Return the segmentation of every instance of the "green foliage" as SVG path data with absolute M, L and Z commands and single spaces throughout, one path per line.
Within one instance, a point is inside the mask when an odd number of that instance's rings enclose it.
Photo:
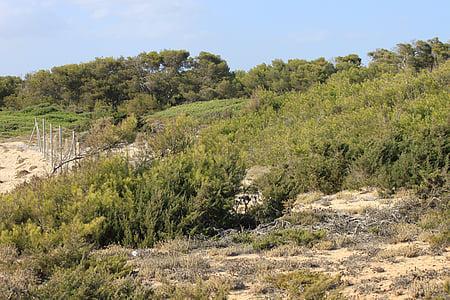
M 116 244 L 149 246 L 160 240 L 180 235 L 213 234 L 216 229 L 240 226 L 240 219 L 233 211 L 234 200 L 246 167 L 254 165 L 270 166 L 270 172 L 256 181 L 256 185 L 263 195 L 263 202 L 250 210 L 250 215 L 257 223 L 271 221 L 282 213 L 286 201 L 303 192 L 316 191 L 331 193 L 346 188 L 355 188 L 363 186 L 379 186 L 388 190 L 416 187 L 436 193 L 443 189 L 449 161 L 448 123 L 449 95 L 443 91 L 448 85 L 449 63 L 431 72 L 387 74 L 358 83 L 352 83 L 344 72 L 333 75 L 326 84 L 315 87 L 304 93 L 291 93 L 277 97 L 271 92 L 261 91 L 261 102 L 268 108 L 253 112 L 243 112 L 230 119 L 212 122 L 208 128 L 198 131 L 198 122 L 188 117 L 166 121 L 162 131 L 155 131 L 149 141 L 148 164 L 134 170 L 126 160 L 114 158 L 96 163 L 87 163 L 75 173 L 35 182 L 10 195 L 0 196 L 0 243 L 14 245 L 21 251 L 32 249 L 40 250 L 63 245 L 69 230 L 79 232 L 81 240 L 98 245 Z M 133 139 L 137 120 L 131 116 L 114 126 L 114 119 L 104 120 L 92 131 L 100 134 L 91 139 L 104 145 Z M 31 109 L 54 114 L 54 106 Z M 282 103 L 275 111 L 273 103 Z M 214 106 L 217 102 L 204 104 Z
M 99 58 L 87 63 L 66 65 L 27 74 L 23 83 L 19 79 L 11 77 L 2 77 L 0 81 L 0 107 L 4 101 L 7 107 L 17 109 L 46 102 L 81 111 L 92 111 L 98 102 L 104 103 L 114 111 L 118 109 L 138 116 L 152 112 L 158 109 L 186 102 L 228 98 L 240 96 L 242 89 L 225 61 L 218 56 L 207 52 L 202 52 L 196 57 L 192 57 L 186 50 L 163 50 L 158 53 L 154 52 L 142 53 L 135 57 L 105 58 Z
M 296 59 L 292 59 L 287 62 L 280 60 L 274 60 L 271 65 L 262 64 L 253 68 L 247 73 L 240 74 L 238 79 L 243 83 L 245 93 L 249 94 L 258 89 L 263 89 L 272 91 L 278 93 L 282 93 L 292 91 L 304 91 L 315 84 L 325 82 L 328 77 L 335 72 L 334 66 L 323 58 L 319 58 L 311 61 Z
M 0 76 L 0 108 L 4 105 L 6 99 L 6 103 L 7 101 L 6 97 L 13 97 L 18 94 L 17 93 L 20 88 L 21 82 L 22 84 L 22 79 L 18 77 L 12 76 Z
M 378 49 L 368 53 L 372 60 L 369 66 L 383 72 L 397 72 L 401 69 L 407 69 L 417 71 L 425 69 L 427 70 L 431 70 L 446 62 L 450 56 L 450 44 L 441 42 L 438 38 L 434 38 L 427 41 L 419 40 L 411 44 L 407 43 L 403 43 L 397 44 L 396 50 L 392 51 L 384 49 Z
M 349 69 L 353 68 L 357 68 L 361 66 L 361 59 L 358 55 L 354 54 L 350 54 L 346 56 L 340 56 L 335 58 L 335 62 L 336 62 L 335 66 L 338 71 L 348 70 Z
M 307 270 L 298 270 L 300 271 L 291 272 L 267 277 L 266 281 L 276 287 L 285 291 L 290 299 L 302 299 L 306 300 L 329 299 L 337 299 L 341 298 L 336 290 L 341 284 L 340 276 L 331 276 L 323 273 L 306 271 Z
M 159 158 L 164 157 L 170 154 L 174 154 L 182 152 L 193 144 L 198 133 L 198 129 L 199 125 L 198 122 L 190 117 L 181 116 L 176 118 L 167 120 L 165 123 L 155 122 L 150 124 L 148 130 L 152 132 L 145 140 L 145 149 L 144 158 Z
M 146 299 L 151 296 L 151 291 L 141 289 L 131 276 L 132 268 L 126 262 L 126 257 L 117 255 L 115 256 L 98 257 L 92 256 L 73 267 L 56 269 L 46 284 L 38 287 L 36 293 L 39 298 L 52 299 Z
M 85 141 L 85 146 L 90 147 L 91 151 L 96 152 L 94 151 L 108 150 L 118 146 L 121 143 L 130 143 L 134 141 L 136 137 L 137 120 L 135 116 L 131 115 L 115 126 L 112 118 L 101 118 L 95 121 L 89 131 Z
M 40 122 L 40 118 L 44 118 L 48 121 L 46 122 L 60 125 L 65 128 L 83 130 L 87 128 L 90 121 L 90 116 L 87 114 L 79 114 L 65 111 L 54 105 L 44 103 L 35 106 L 31 106 L 19 111 L 12 111 L 6 110 L 0 111 L 0 138 L 5 138 L 23 135 L 30 135 L 34 125 L 34 119 L 36 116 Z
M 253 248 L 257 250 L 264 250 L 273 248 L 282 245 L 290 243 L 300 246 L 307 246 L 311 247 L 312 245 L 325 237 L 325 232 L 321 230 L 315 231 L 310 231 L 302 229 L 296 228 L 290 229 L 283 229 L 269 232 L 268 234 L 257 237 L 255 237 L 252 243 Z
M 279 111 L 282 106 L 282 102 L 281 97 L 277 97 L 277 95 L 273 92 L 261 89 L 256 89 L 252 94 L 251 98 L 246 107 L 248 111 L 253 112 L 263 111 L 269 109 L 275 111 Z
M 336 57 L 334 65 L 323 58 L 313 60 L 291 59 L 286 62 L 281 60 L 273 60 L 271 64 L 260 64 L 247 72 L 241 71 L 231 72 L 226 61 L 219 56 L 208 52 L 201 52 L 193 58 L 187 50 L 168 50 L 145 52 L 134 57 L 98 58 L 91 62 L 54 67 L 50 70 L 42 70 L 26 75 L 24 80 L 12 76 L 0 78 L 0 104 L 11 109 L 21 109 L 29 106 L 47 102 L 69 108 L 75 111 L 93 111 L 99 101 L 114 111 L 118 110 L 139 116 L 182 103 L 249 96 L 259 88 L 281 94 L 293 91 L 305 91 L 315 85 L 324 83 L 334 74 L 344 72 L 351 74 L 349 80 L 354 83 L 363 81 L 383 73 L 397 73 L 401 70 L 432 70 L 445 63 L 450 56 L 449 44 L 441 42 L 437 37 L 426 41 L 419 40 L 411 44 L 398 44 L 395 50 L 378 49 L 369 53 L 372 60 L 368 69 L 361 66 L 361 59 L 355 54 Z
M 161 120 L 170 119 L 181 115 L 185 115 L 193 118 L 202 123 L 208 123 L 225 118 L 230 118 L 238 114 L 247 101 L 246 99 L 229 99 L 225 100 L 215 100 L 178 105 L 155 113 L 148 116 L 147 122 L 151 122 L 157 120 Z
M 12 244 L 21 251 L 42 251 L 63 245 L 70 240 L 72 232 L 76 232 L 79 240 L 101 246 L 116 243 L 127 245 L 150 246 L 161 239 L 172 238 L 178 235 L 212 234 L 216 228 L 227 228 L 233 226 L 236 217 L 231 209 L 244 172 L 239 153 L 235 147 L 217 144 L 209 147 L 199 146 L 193 151 L 169 156 L 163 160 L 155 161 L 150 168 L 132 169 L 130 164 L 123 158 L 115 157 L 97 162 L 88 162 L 76 172 L 69 174 L 38 181 L 10 195 L 0 196 L 0 210 L 2 214 L 0 225 L 0 244 Z M 220 149 L 221 155 L 216 154 Z
M 145 118 L 142 161 L 132 163 L 120 156 L 87 160 L 74 172 L 43 179 L 35 179 L 9 194 L 0 195 L 0 244 L 12 248 L 31 275 L 21 277 L 20 286 L 10 285 L 20 293 L 27 278 L 47 283 L 35 292 L 41 298 L 114 298 L 147 297 L 148 293 L 137 289 L 123 258 L 87 257 L 91 249 L 117 243 L 132 247 L 150 247 L 159 241 L 180 236 L 213 235 L 222 229 L 272 221 L 281 215 L 286 205 L 300 193 L 314 191 L 328 194 L 347 188 L 375 186 L 390 192 L 400 188 L 415 188 L 423 198 L 439 198 L 448 190 L 449 142 L 449 99 L 450 70 L 446 44 L 433 40 L 426 43 L 403 44 L 394 52 L 379 50 L 372 55 L 374 61 L 368 68 L 361 66 L 359 57 L 352 55 L 336 58 L 336 67 L 323 59 L 313 61 L 291 60 L 286 63 L 278 60 L 269 65 L 260 65 L 249 71 L 232 73 L 220 57 L 205 52 L 192 59 L 188 52 L 167 50 L 142 54 L 134 58 L 102 59 L 86 64 L 65 66 L 27 76 L 19 89 L 9 87 L 3 99 L 7 105 L 24 110 L 0 112 L 0 130 L 2 138 L 30 132 L 36 115 L 68 128 L 83 127 L 89 120 L 88 114 L 63 112 L 60 104 L 74 111 L 92 110 L 91 118 L 96 120 L 86 140 L 92 150 L 106 149 L 134 140 L 141 121 Z M 264 235 L 239 234 L 232 238 L 234 242 L 248 243 L 261 250 L 290 243 L 309 247 L 324 238 L 325 232 L 294 228 L 274 231 Z M 320 299 L 336 282 L 329 278 L 304 273 L 274 280 L 279 288 L 286 289 L 292 298 Z M 244 217 L 234 212 L 235 196 L 240 190 L 245 169 L 257 165 L 271 170 L 253 184 L 264 196 Z M 448 204 L 432 204 L 419 222 L 424 229 L 432 231 L 431 242 L 440 246 L 448 244 Z M 187 291 L 172 289 L 166 294 L 182 297 L 205 297 L 225 294 L 226 286 L 199 286 Z M 252 95 L 250 100 L 236 99 L 189 103 L 158 112 L 154 110 L 185 102 L 242 95 Z M 303 225 L 317 223 L 321 216 L 291 215 L 292 220 Z
M 157 110 L 159 107 L 156 99 L 152 95 L 146 94 L 137 94 L 133 99 L 126 101 L 119 106 L 119 111 L 128 114 L 133 114 L 138 117 L 140 117 L 150 112 Z
M 152 244 L 161 238 L 172 238 L 178 235 L 210 234 L 214 233 L 215 229 L 233 226 L 236 217 L 233 212 L 234 196 L 237 192 L 244 172 L 239 153 L 235 147 L 218 144 L 208 148 L 201 146 L 191 152 L 178 154 L 155 164 L 152 172 L 145 175 L 143 184 L 138 191 L 138 201 L 143 204 L 152 203 L 146 207 L 144 224 L 146 228 L 144 244 Z

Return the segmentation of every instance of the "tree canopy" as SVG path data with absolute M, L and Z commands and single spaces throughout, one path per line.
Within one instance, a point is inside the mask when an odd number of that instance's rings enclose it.
M 106 58 L 97 58 L 93 61 L 85 63 L 64 65 L 27 74 L 24 79 L 10 76 L 0 77 L 0 106 L 19 109 L 35 104 L 46 103 L 57 104 L 75 111 L 91 111 L 98 107 L 106 106 L 115 112 L 120 107 L 129 107 L 142 113 L 163 109 L 169 106 L 190 102 L 250 96 L 254 91 L 260 89 L 269 90 L 279 94 L 292 91 L 305 91 L 313 85 L 323 83 L 335 72 L 351 72 L 354 83 L 366 79 L 374 73 L 396 73 L 406 68 L 415 72 L 425 69 L 430 70 L 450 59 L 450 45 L 436 38 L 427 41 L 419 40 L 412 43 L 400 43 L 393 50 L 377 49 L 367 54 L 371 60 L 368 67 L 363 66 L 361 58 L 356 54 L 335 57 L 333 63 L 323 58 L 312 60 L 290 59 L 286 62 L 280 59 L 273 60 L 271 64 L 260 64 L 247 71 L 231 71 L 226 61 L 216 54 L 201 51 L 197 56 L 192 56 L 187 50 L 168 50 L 145 52 L 133 57 Z

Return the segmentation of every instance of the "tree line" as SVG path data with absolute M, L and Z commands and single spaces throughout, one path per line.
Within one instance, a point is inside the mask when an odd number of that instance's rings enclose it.
M 356 70 L 364 68 L 372 73 L 393 72 L 408 69 L 416 72 L 424 69 L 431 70 L 448 59 L 450 55 L 450 43 L 441 42 L 437 37 L 426 41 L 420 40 L 415 42 L 398 44 L 394 50 L 380 49 L 367 53 L 371 60 L 367 68 L 362 66 L 360 57 L 355 54 L 336 57 L 333 62 L 320 58 L 313 60 L 291 59 L 286 62 L 278 59 L 269 64 L 260 64 L 247 71 L 231 71 L 226 61 L 218 55 L 206 52 L 202 52 L 194 58 L 187 50 L 169 50 L 145 52 L 133 57 L 105 58 L 97 58 L 93 61 L 85 63 L 60 66 L 27 74 L 24 78 L 9 76 L 0 77 L 0 108 L 19 109 L 32 105 L 43 103 L 56 104 L 75 111 L 93 111 L 99 106 L 105 106 L 114 110 L 122 108 L 127 111 L 143 111 L 148 112 L 163 109 L 169 106 L 190 102 L 250 96 L 256 89 L 263 89 L 281 93 L 292 91 L 304 91 L 315 84 L 324 82 L 334 73 L 347 70 Z

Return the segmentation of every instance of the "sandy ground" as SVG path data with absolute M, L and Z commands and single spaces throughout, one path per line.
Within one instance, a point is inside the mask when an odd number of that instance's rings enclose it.
M 288 296 L 272 289 L 264 282 L 267 276 L 302 270 L 327 273 L 333 276 L 340 275 L 343 285 L 341 292 L 345 299 L 423 299 L 428 291 L 435 289 L 442 289 L 445 280 L 449 278 L 450 253 L 448 248 L 441 253 L 434 254 L 427 243 L 415 241 L 404 243 L 388 243 L 361 245 L 357 247 L 346 247 L 330 250 L 309 249 L 295 246 L 286 246 L 290 253 L 283 254 L 276 249 L 267 251 L 255 252 L 244 246 L 237 246 L 221 248 L 211 247 L 186 252 L 179 252 L 180 245 L 171 245 L 172 250 L 168 252 L 154 249 L 149 252 L 144 252 L 131 260 L 142 280 L 147 282 L 155 288 L 162 286 L 168 282 L 196 282 L 198 275 L 205 280 L 225 279 L 240 283 L 228 293 L 227 299 L 233 300 L 254 299 L 284 299 Z M 418 252 L 413 255 L 405 255 L 404 248 L 414 248 Z
M 350 191 L 346 190 L 332 195 L 323 195 L 315 193 L 300 194 L 297 198 L 298 199 L 294 206 L 293 211 L 303 211 L 311 209 L 330 209 L 335 211 L 358 214 L 367 209 L 381 209 L 392 208 L 402 200 L 402 196 L 395 198 L 390 198 L 386 199 L 382 197 L 376 189 L 368 189 L 358 191 Z M 302 199 L 309 199 L 314 200 L 309 203 L 302 203 Z
M 0 143 L 0 193 L 4 193 L 12 190 L 17 186 L 28 180 L 34 176 L 44 176 L 48 174 L 50 170 L 50 166 L 43 158 L 42 154 L 38 152 L 35 148 L 28 147 L 26 143 L 18 141 L 13 141 L 9 142 L 4 142 Z
M 268 276 L 302 270 L 325 273 L 334 276 L 339 275 L 341 279 L 340 293 L 347 299 L 426 299 L 428 295 L 442 291 L 445 283 L 450 279 L 450 247 L 435 249 L 427 241 L 416 234 L 408 241 L 399 241 L 397 236 L 377 236 L 366 229 L 354 231 L 343 228 L 341 233 L 335 231 L 329 239 L 335 241 L 334 247 L 304 247 L 291 244 L 283 245 L 270 250 L 256 251 L 249 245 L 226 242 L 215 245 L 186 245 L 192 242 L 172 241 L 159 249 L 143 250 L 135 250 L 137 254 L 131 261 L 136 268 L 138 277 L 155 288 L 163 286 L 168 282 L 177 283 L 196 282 L 198 276 L 210 281 L 227 280 L 233 283 L 227 299 L 241 300 L 246 299 L 285 299 L 288 295 L 274 288 L 265 280 Z M 362 223 L 367 219 L 371 223 L 370 215 L 378 217 L 381 223 L 386 215 L 382 211 L 393 212 L 397 210 L 396 206 L 407 200 L 410 194 L 404 191 L 388 199 L 373 188 L 357 191 L 344 191 L 334 195 L 299 195 L 299 202 L 294 205 L 297 212 L 307 211 L 320 214 L 325 211 L 330 219 L 340 219 L 345 214 Z

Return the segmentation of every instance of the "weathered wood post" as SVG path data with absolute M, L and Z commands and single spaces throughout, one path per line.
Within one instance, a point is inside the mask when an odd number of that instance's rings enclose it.
M 41 141 L 40 133 L 39 129 L 39 125 L 37 121 L 37 118 L 35 118 L 35 123 L 37 138 L 37 144 L 40 152 L 42 152 Z
M 77 155 L 77 137 L 75 131 L 73 131 L 73 145 L 74 157 L 78 156 Z
M 46 131 L 45 118 L 43 118 L 42 121 L 42 150 L 44 158 L 45 159 L 47 158 L 46 135 Z
M 52 125 L 50 122 L 49 126 L 49 130 L 50 148 L 50 155 L 51 167 L 53 170 L 54 166 L 54 160 L 53 143 L 53 132 Z
M 60 125 L 59 126 L 59 137 L 58 135 L 59 143 L 58 141 L 59 147 L 59 164 L 62 164 L 63 158 L 63 151 L 62 146 L 63 148 L 62 141 L 63 143 L 62 138 L 63 140 L 62 135 L 62 129 Z M 62 173 L 62 167 L 61 165 L 61 170 L 60 170 Z
M 30 147 L 32 140 L 32 139 L 34 135 L 34 133 L 36 129 L 36 125 L 35 123 L 29 140 L 28 144 Z
M 70 158 L 70 148 L 69 143 L 67 138 L 65 138 L 64 141 L 64 148 L 69 149 L 69 152 L 67 153 L 66 154 L 66 159 L 67 161 L 68 157 Z M 67 164 L 66 162 L 64 167 L 67 172 L 68 170 L 68 162 Z
M 76 156 L 76 147 L 75 143 L 76 143 L 75 135 L 75 131 L 73 129 L 72 131 L 72 137 L 71 148 L 70 152 L 71 154 L 69 158 L 70 160 L 73 156 L 74 159 Z M 73 163 L 72 164 L 73 166 Z

